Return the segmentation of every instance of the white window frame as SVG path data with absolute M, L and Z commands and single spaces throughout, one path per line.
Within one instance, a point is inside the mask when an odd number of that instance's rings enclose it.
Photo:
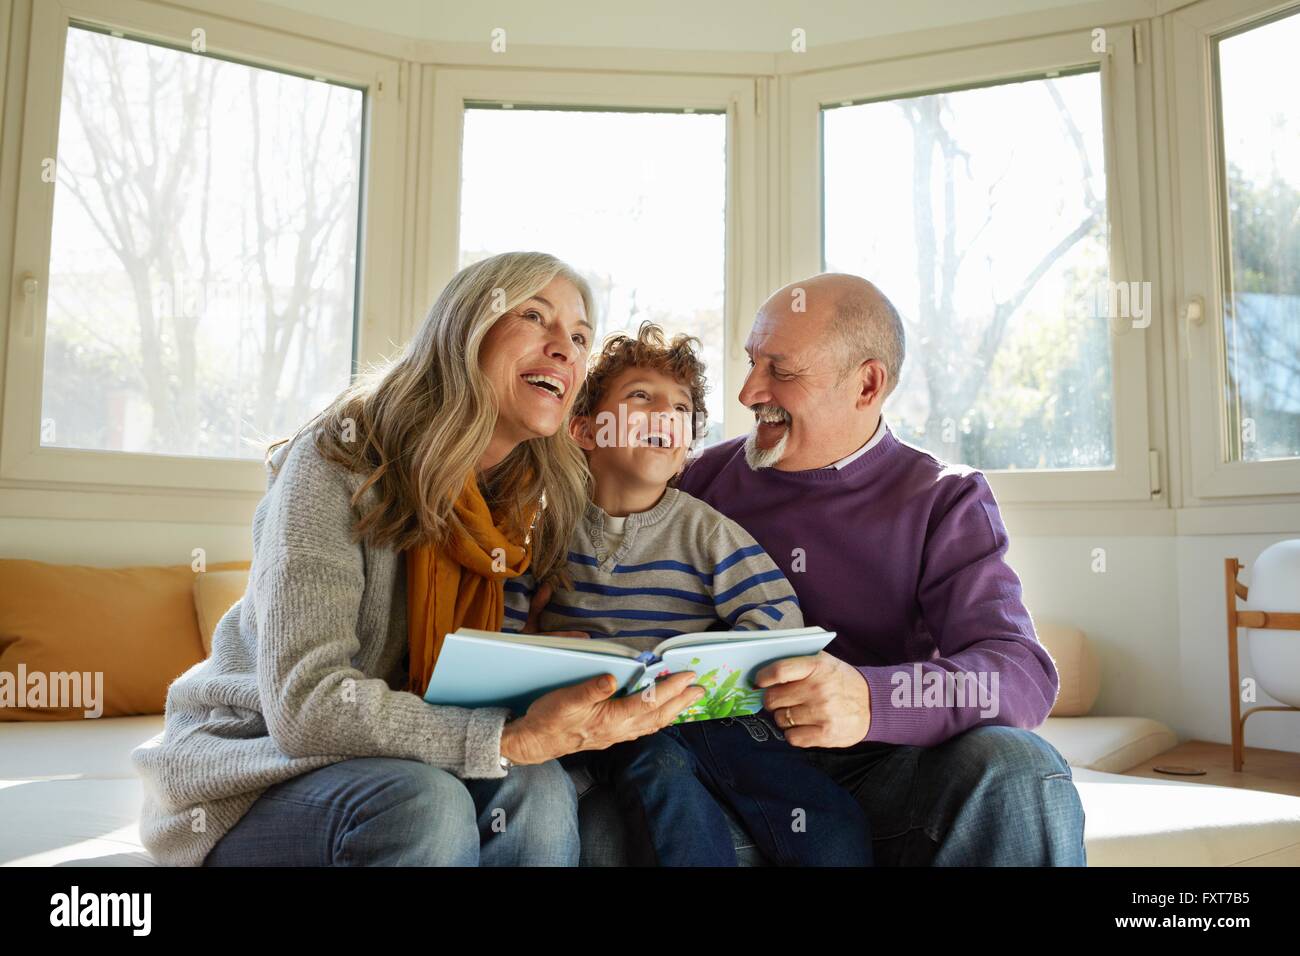
M 1144 261 L 1144 230 L 1151 227 L 1142 222 L 1139 153 L 1149 147 L 1139 135 L 1133 26 L 1106 26 L 1107 54 L 1093 53 L 1088 30 L 887 61 L 796 76 L 789 81 L 789 171 L 785 190 L 788 231 L 787 282 L 822 271 L 821 107 L 851 100 L 886 98 L 1092 66 L 1100 69 L 1112 281 L 1139 281 L 1154 276 Z M 1042 502 L 1149 501 L 1153 495 L 1147 373 L 1147 337 L 1128 320 L 1112 321 L 1115 467 L 1108 469 L 987 471 L 986 475 L 1001 502 Z
M 711 389 L 725 395 L 724 439 L 745 431 L 745 410 L 736 397 L 747 372 L 743 343 L 742 321 L 748 323 L 767 294 L 762 266 L 766 258 L 766 241 L 759 219 L 760 161 L 758 146 L 761 122 L 755 98 L 758 82 L 752 77 L 728 77 L 460 69 L 439 69 L 434 77 L 433 142 L 430 166 L 434 188 L 429 219 L 428 260 L 429 289 L 441 289 L 458 270 L 464 115 L 466 102 L 502 102 L 522 106 L 688 109 L 726 111 L 727 123 L 724 325 L 724 366 L 720 374 L 710 368 Z
M 358 365 L 380 359 L 399 332 L 401 188 L 405 130 L 399 103 L 399 62 L 199 12 L 137 0 L 42 0 L 33 5 L 22 141 L 4 390 L 4 416 L 0 436 L 0 478 L 5 488 L 47 491 L 58 488 L 137 492 L 142 488 L 219 492 L 261 492 L 266 484 L 265 466 L 256 461 L 45 447 L 39 442 L 54 186 L 40 180 L 42 159 L 56 156 L 65 47 L 69 23 L 81 22 L 136 37 L 189 48 L 195 28 L 203 28 L 208 52 L 256 65 L 319 77 L 362 88 L 367 96 L 361 241 L 356 337 Z M 23 286 L 27 275 L 37 280 L 35 296 L 24 297 Z
M 1226 384 L 1223 300 L 1223 239 L 1228 225 L 1222 218 L 1215 82 L 1212 65 L 1212 45 L 1217 36 L 1296 7 L 1295 0 L 1282 3 L 1257 0 L 1207 0 L 1171 14 L 1167 26 L 1173 65 L 1172 95 L 1175 198 L 1179 334 L 1183 342 L 1182 406 L 1187 412 L 1184 433 L 1187 461 L 1186 493 L 1192 499 L 1300 494 L 1300 458 L 1274 461 L 1246 462 L 1228 460 L 1229 425 L 1224 397 Z M 1197 305 L 1202 318 L 1194 320 Z

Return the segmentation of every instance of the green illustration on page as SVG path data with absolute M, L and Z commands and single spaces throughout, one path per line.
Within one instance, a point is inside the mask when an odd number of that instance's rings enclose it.
M 744 681 L 742 671 L 720 665 L 699 676 L 695 684 L 706 689 L 706 696 L 674 719 L 673 724 L 711 720 L 726 717 L 746 716 L 757 712 L 762 709 L 763 692 Z M 666 668 L 656 673 L 647 672 L 644 678 L 633 691 L 640 692 L 656 680 L 667 676 L 672 672 Z M 701 662 L 698 656 L 689 661 L 688 668 L 694 668 Z

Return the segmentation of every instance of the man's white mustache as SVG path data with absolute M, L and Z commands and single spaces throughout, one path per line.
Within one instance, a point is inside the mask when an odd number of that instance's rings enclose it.
M 765 404 L 752 407 L 758 423 L 768 423 L 772 424 L 785 423 L 791 423 L 792 419 L 789 412 L 782 407 L 772 404 Z

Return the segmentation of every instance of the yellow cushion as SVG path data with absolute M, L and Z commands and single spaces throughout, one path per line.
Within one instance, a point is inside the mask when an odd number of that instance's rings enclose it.
M 194 604 L 205 656 L 210 654 L 212 637 L 218 624 L 227 611 L 243 596 L 248 587 L 248 570 L 213 570 L 195 576 L 193 587 Z
M 189 566 L 105 568 L 57 565 L 25 560 L 0 560 L 0 720 L 64 720 L 96 715 L 108 717 L 163 713 L 167 685 L 204 656 L 192 593 L 194 573 Z M 242 563 L 211 565 L 209 573 L 247 566 Z
M 1084 716 L 1090 711 L 1097 698 L 1100 687 L 1100 664 L 1095 650 L 1082 630 L 1064 625 L 1036 622 L 1036 630 L 1041 643 L 1055 661 L 1060 681 L 1060 692 L 1051 713 L 1052 717 Z

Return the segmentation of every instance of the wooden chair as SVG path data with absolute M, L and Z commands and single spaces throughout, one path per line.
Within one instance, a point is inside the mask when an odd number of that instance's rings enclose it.
M 1254 707 L 1242 713 L 1238 647 L 1238 627 L 1289 630 L 1300 630 L 1300 613 L 1250 610 L 1238 610 L 1236 598 L 1247 599 L 1249 589 L 1238 581 L 1238 576 L 1243 566 L 1236 558 L 1227 558 L 1225 562 L 1225 587 L 1226 597 L 1233 771 L 1241 772 L 1244 760 L 1244 727 L 1249 715 L 1264 711 L 1285 711 L 1300 712 L 1300 708 L 1289 706 L 1262 706 Z

